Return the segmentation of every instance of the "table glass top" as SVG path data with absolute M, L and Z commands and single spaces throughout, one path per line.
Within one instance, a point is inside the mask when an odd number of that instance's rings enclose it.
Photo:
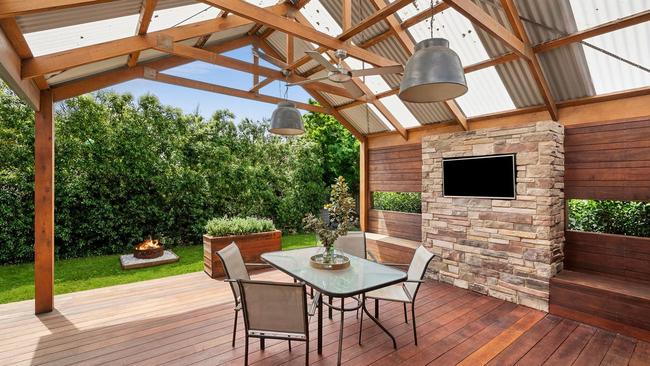
M 406 273 L 390 267 L 361 258 L 346 254 L 350 259 L 350 267 L 339 270 L 328 270 L 312 268 L 310 264 L 310 257 L 325 251 L 321 246 L 294 250 L 271 252 L 262 254 L 262 259 L 274 267 L 308 284 L 326 295 L 346 297 L 362 293 L 378 288 L 406 280 Z

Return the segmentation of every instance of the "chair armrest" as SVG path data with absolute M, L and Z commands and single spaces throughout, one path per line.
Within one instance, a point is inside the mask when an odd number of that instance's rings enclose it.
M 234 279 L 227 278 L 222 281 L 232 283 L 234 282 L 238 282 L 236 281 L 238 280 Z
M 405 267 L 409 267 L 410 265 L 411 264 L 397 263 L 379 263 L 381 264 L 389 266 Z
M 250 267 L 270 267 L 270 265 L 266 263 L 245 263 L 245 266 Z
M 374 262 L 378 262 L 376 258 L 372 252 L 368 251 L 366 251 L 367 256 L 370 261 Z
M 425 283 L 425 281 L 423 280 L 412 280 L 408 279 L 403 282 L 419 283 Z

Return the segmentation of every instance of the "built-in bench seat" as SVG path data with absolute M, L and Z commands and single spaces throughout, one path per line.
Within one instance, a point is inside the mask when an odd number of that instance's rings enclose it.
M 409 264 L 417 248 L 421 243 L 417 241 L 389 236 L 381 234 L 371 233 L 366 233 L 367 249 L 378 262 L 391 263 L 404 263 Z
M 550 286 L 550 312 L 558 315 L 645 340 L 650 342 L 650 283 L 642 281 L 633 281 L 595 272 L 565 270 L 552 278 Z

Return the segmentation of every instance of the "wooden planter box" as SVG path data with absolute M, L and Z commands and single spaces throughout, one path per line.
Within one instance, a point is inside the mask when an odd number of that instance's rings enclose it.
M 277 251 L 281 250 L 281 237 L 282 235 L 280 230 L 275 231 L 233 236 L 217 237 L 206 235 L 203 236 L 204 253 L 204 270 L 210 277 L 215 278 L 223 277 L 225 274 L 220 260 L 215 252 L 234 242 L 237 244 L 246 263 L 261 263 L 260 255 L 267 252 Z

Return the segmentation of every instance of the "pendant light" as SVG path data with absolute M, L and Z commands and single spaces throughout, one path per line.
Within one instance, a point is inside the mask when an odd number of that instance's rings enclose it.
M 288 88 L 285 80 L 285 93 L 284 98 L 285 100 L 277 104 L 277 108 L 273 112 L 271 118 L 271 125 L 269 131 L 275 135 L 290 136 L 299 135 L 304 133 L 304 127 L 300 112 L 296 109 L 295 104 L 287 100 Z
M 430 23 L 431 37 L 418 43 L 413 54 L 407 62 L 398 95 L 401 100 L 415 103 L 438 102 L 458 97 L 465 94 L 468 90 L 462 65 L 457 54 L 449 48 L 449 41 L 443 38 L 433 38 L 433 12 Z M 433 11 L 433 0 L 430 7 Z

